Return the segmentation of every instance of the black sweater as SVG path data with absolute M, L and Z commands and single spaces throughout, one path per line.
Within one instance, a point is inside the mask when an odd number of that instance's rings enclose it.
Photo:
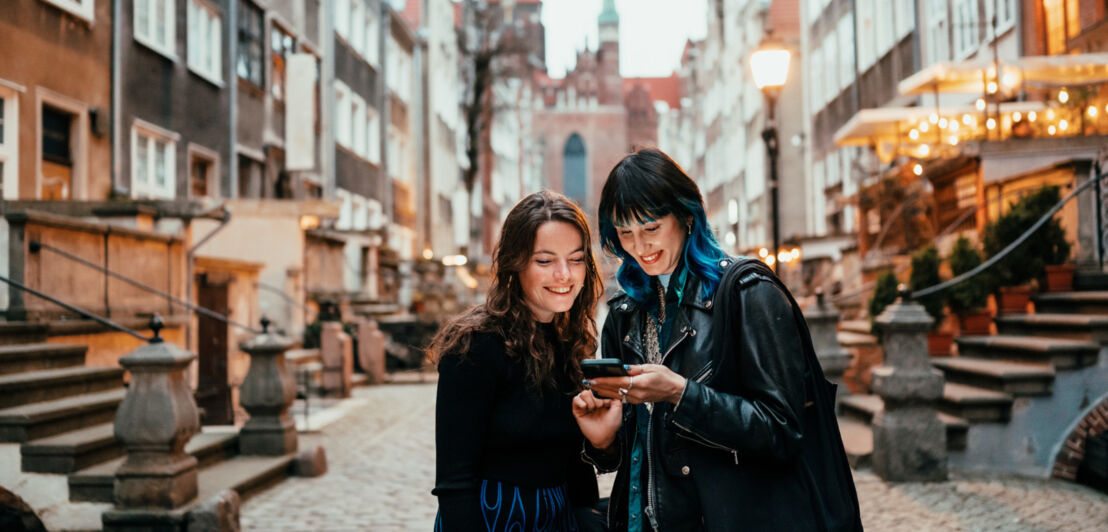
M 440 360 L 436 412 L 436 485 L 433 492 L 439 497 L 441 519 L 444 523 L 475 524 L 484 522 L 480 512 L 479 489 L 481 480 L 499 481 L 523 488 L 547 488 L 569 483 L 569 499 L 575 505 L 592 505 L 597 497 L 595 471 L 580 459 L 583 437 L 572 415 L 571 402 L 577 386 L 565 377 L 558 379 L 558 390 L 546 389 L 540 399 L 527 387 L 522 362 L 508 358 L 503 338 L 488 333 L 475 333 L 464 356 L 449 353 Z M 559 366 L 564 353 L 558 349 Z M 555 340 L 544 325 L 550 340 Z

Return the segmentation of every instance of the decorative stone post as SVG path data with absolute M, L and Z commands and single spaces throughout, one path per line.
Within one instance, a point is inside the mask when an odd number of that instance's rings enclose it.
M 125 460 L 115 473 L 114 491 L 115 507 L 105 512 L 102 517 L 105 530 L 149 530 L 168 521 L 181 520 L 183 514 L 172 511 L 197 497 L 197 459 L 183 451 L 187 441 L 201 429 L 198 412 L 186 375 L 186 368 L 195 359 L 195 355 L 165 341 L 158 335 L 164 324 L 156 315 L 150 325 L 155 337 L 147 344 L 120 359 L 120 364 L 131 373 L 131 380 L 126 394 L 116 413 L 113 433 L 126 449 Z
M 842 380 L 843 373 L 850 367 L 853 356 L 840 345 L 837 336 L 837 326 L 839 319 L 839 312 L 831 305 L 827 303 L 821 289 L 817 289 L 817 302 L 803 312 L 810 331 L 816 354 L 824 373 L 827 378 L 838 386 L 838 394 L 843 395 L 849 393 Z
M 333 321 L 322 323 L 320 352 L 323 366 L 322 379 L 322 385 L 326 394 L 341 397 L 350 397 L 352 383 L 353 365 L 352 340 L 343 330 L 342 323 Z
M 241 344 L 240 348 L 250 356 L 250 365 L 240 390 L 239 402 L 248 412 L 249 418 L 239 433 L 239 444 L 241 455 L 282 455 L 297 452 L 298 442 L 295 424 L 288 411 L 296 396 L 296 381 L 287 368 L 285 353 L 293 345 L 292 341 L 277 334 L 268 332 L 269 320 L 263 317 L 261 322 L 263 329 L 261 334 Z
M 938 418 L 935 404 L 942 397 L 944 382 L 942 374 L 931 366 L 927 352 L 926 333 L 933 321 L 922 306 L 910 300 L 910 292 L 901 284 L 899 300 L 889 307 L 875 320 L 883 335 L 884 364 L 872 370 L 872 389 L 884 400 L 884 409 L 876 415 L 873 425 L 873 470 L 882 478 L 889 481 L 941 481 L 947 479 L 947 457 L 945 428 Z
M 358 351 L 359 362 L 366 372 L 370 384 L 384 384 L 386 376 L 386 365 L 384 345 L 384 334 L 379 330 L 377 321 L 367 319 L 358 321 Z

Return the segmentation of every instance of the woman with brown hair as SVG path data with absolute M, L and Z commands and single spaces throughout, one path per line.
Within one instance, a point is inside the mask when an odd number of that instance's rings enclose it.
M 593 253 L 589 225 L 582 211 L 562 195 L 544 190 L 521 199 L 505 218 L 493 257 L 492 280 L 486 303 L 472 308 L 441 329 L 432 342 L 430 352 L 438 361 L 439 378 L 436 415 L 436 483 L 433 493 L 439 498 L 439 515 L 434 528 L 441 531 L 578 530 L 587 525 L 574 517 L 574 508 L 592 506 L 597 500 L 596 472 L 579 458 L 584 439 L 570 409 L 571 400 L 582 387 L 581 360 L 594 354 L 598 342 L 593 310 L 603 290 Z

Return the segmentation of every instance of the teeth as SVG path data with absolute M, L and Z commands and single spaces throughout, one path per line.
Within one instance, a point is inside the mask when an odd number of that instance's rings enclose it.
M 565 294 L 570 292 L 571 288 L 572 287 L 556 288 L 550 287 L 552 288 L 547 288 L 551 291 L 558 294 Z
M 646 256 L 641 259 L 645 262 L 652 262 L 657 259 L 660 253 L 660 252 L 652 255 Z

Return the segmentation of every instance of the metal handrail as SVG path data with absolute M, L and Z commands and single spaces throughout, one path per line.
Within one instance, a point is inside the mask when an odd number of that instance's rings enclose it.
M 98 264 L 94 263 L 51 245 L 36 241 L 30 241 L 28 244 L 30 252 L 34 253 L 44 249 L 118 279 L 141 289 L 164 297 L 172 303 L 255 334 L 262 334 L 263 331 L 238 322 L 224 315 L 207 308 L 194 304 L 168 293 L 125 276 Z
M 289 295 L 281 289 L 272 285 L 259 281 L 255 283 L 256 287 L 266 290 L 277 295 L 291 305 L 299 306 L 306 314 L 311 312 L 311 308 Z
M 163 341 L 156 331 L 161 327 L 156 327 L 154 336 L 150 337 L 145 336 L 134 330 L 103 317 L 65 302 L 26 286 L 5 276 L 0 276 L 0 280 L 15 288 L 31 294 L 95 321 L 101 324 L 130 335 L 140 340 L 150 343 L 157 343 Z M 160 324 L 160 320 L 155 313 L 155 320 Z
M 974 268 L 955 277 L 941 283 L 915 291 L 910 295 L 915 299 L 941 291 L 970 278 L 987 269 L 1006 256 L 1019 246 L 1044 225 L 1070 200 L 1083 190 L 1097 183 L 1103 176 L 1097 175 L 1095 179 L 1090 179 L 1078 186 L 1066 196 L 1059 201 L 1051 210 L 1046 213 L 1031 227 L 1018 238 L 998 253 Z

